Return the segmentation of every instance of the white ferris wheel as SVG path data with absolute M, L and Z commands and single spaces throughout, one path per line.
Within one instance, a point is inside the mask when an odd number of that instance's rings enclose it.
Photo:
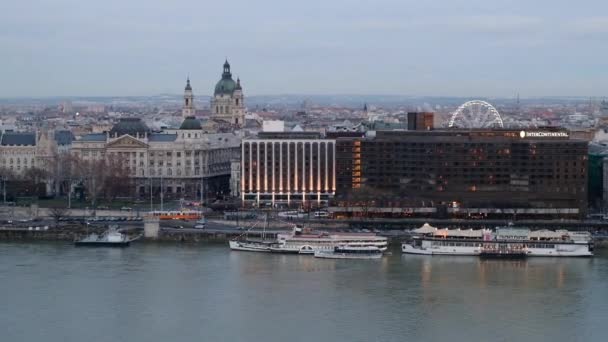
M 504 127 L 502 119 L 496 108 L 487 102 L 479 100 L 472 101 L 469 101 L 461 105 L 457 110 L 453 112 L 448 123 L 448 127 L 453 128 L 502 128 Z

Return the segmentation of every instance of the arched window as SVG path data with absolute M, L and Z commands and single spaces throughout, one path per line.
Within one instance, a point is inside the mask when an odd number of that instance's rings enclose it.
M 172 169 L 170 168 L 167 169 L 167 174 L 168 176 L 172 176 Z
M 239 100 L 237 97 L 236 102 L 237 107 L 239 104 Z

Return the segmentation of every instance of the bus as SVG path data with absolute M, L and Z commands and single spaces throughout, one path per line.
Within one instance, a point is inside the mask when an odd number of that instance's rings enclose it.
M 150 213 L 155 217 L 157 217 L 161 220 L 184 220 L 182 221 L 191 220 L 201 220 L 203 217 L 203 213 L 200 211 L 154 211 Z

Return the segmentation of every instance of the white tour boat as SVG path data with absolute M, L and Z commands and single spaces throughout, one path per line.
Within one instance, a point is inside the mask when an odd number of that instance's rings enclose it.
M 277 234 L 277 244 L 270 247 L 270 252 L 284 253 L 307 254 L 313 254 L 318 251 L 334 251 L 335 247 L 346 245 L 353 247 L 375 247 L 384 252 L 388 247 L 388 238 L 375 235 L 374 233 L 339 233 L 313 232 L 296 227 L 290 234 Z
M 498 228 L 494 231 L 483 229 L 479 230 L 439 229 L 424 223 L 422 227 L 413 231 L 414 235 L 410 240 L 402 243 L 402 252 L 410 254 L 435 255 L 453 255 L 491 257 L 516 257 L 549 256 L 569 256 L 576 257 L 593 255 L 593 245 L 591 235 L 587 232 L 575 232 L 564 230 L 558 230 L 554 231 L 544 230 L 531 231 L 530 229 L 509 227 L 503 228 Z
M 266 214 L 265 222 L 261 237 L 257 239 L 252 239 L 248 237 L 248 233 L 255 227 L 255 224 L 251 227 L 244 233 L 238 237 L 234 239 L 229 241 L 229 247 L 233 250 L 238 251 L 261 252 L 271 252 L 271 247 L 277 244 L 276 240 L 266 240 L 266 229 L 268 225 L 268 214 Z
M 232 240 L 228 242 L 231 250 L 241 251 L 260 252 L 271 252 L 270 247 L 277 243 L 274 241 L 264 241 L 246 240 L 242 241 L 236 240 Z
M 383 255 L 383 251 L 379 248 L 375 246 L 360 246 L 346 245 L 336 246 L 333 251 L 315 251 L 314 256 L 318 258 L 337 259 L 380 259 Z

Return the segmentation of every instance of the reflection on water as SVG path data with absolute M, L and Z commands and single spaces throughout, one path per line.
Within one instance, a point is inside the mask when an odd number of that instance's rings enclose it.
M 5 294 L 0 314 L 3 330 L 3 341 L 54 341 L 77 340 L 110 341 L 310 341 L 384 341 L 429 340 L 445 341 L 518 340 L 552 341 L 603 340 L 608 318 L 608 258 L 604 254 L 592 259 L 532 258 L 525 260 L 482 260 L 472 257 L 438 257 L 395 254 L 380 260 L 344 260 L 316 259 L 310 256 L 231 252 L 224 245 L 175 245 L 138 244 L 126 249 L 98 249 L 76 248 L 68 244 L 0 244 L 0 291 Z

